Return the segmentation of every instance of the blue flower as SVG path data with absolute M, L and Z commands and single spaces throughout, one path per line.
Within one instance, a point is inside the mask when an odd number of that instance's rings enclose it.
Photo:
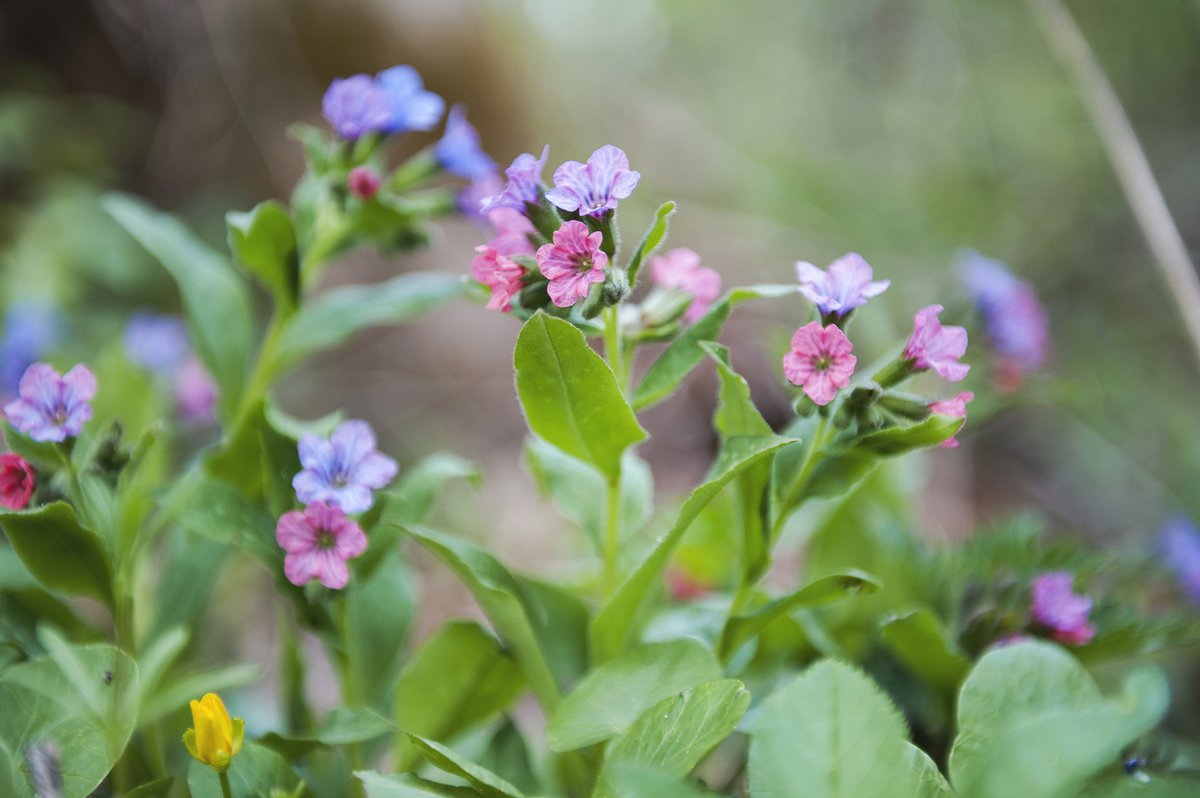
M 96 378 L 86 366 L 78 364 L 63 376 L 46 363 L 34 363 L 20 379 L 19 398 L 4 406 L 5 415 L 16 430 L 39 442 L 60 442 L 79 434 L 84 423 L 93 417 L 90 402 L 96 391 Z
M 1175 572 L 1185 592 L 1193 602 L 1200 604 L 1200 532 L 1190 520 L 1182 516 L 1177 516 L 1163 525 L 1159 537 L 1163 561 Z
M 507 182 L 501 192 L 484 200 L 481 207 L 482 211 L 486 212 L 498 207 L 505 207 L 525 213 L 527 204 L 531 205 L 539 203 L 542 195 L 541 175 L 548 158 L 549 147 L 547 144 L 539 158 L 527 153 L 520 154 L 505 171 Z
M 123 346 L 129 361 L 143 369 L 164 375 L 172 375 L 190 352 L 190 344 L 184 322 L 180 317 L 168 314 L 157 314 L 146 311 L 139 311 L 132 316 L 126 326 L 123 336 Z
M 616 208 L 619 200 L 629 196 L 640 180 L 640 172 L 629 170 L 629 162 L 624 151 L 612 145 L 605 145 L 592 153 L 586 164 L 575 161 L 568 161 L 559 166 L 554 173 L 555 187 L 546 193 L 546 199 L 562 210 L 586 215 L 599 216 Z
M 989 341 L 998 354 L 1021 372 L 1031 371 L 1041 366 L 1046 358 L 1048 346 L 1048 323 L 1046 313 L 1030 283 L 1012 274 L 1004 264 L 973 251 L 966 251 L 959 256 L 958 268 L 964 285 L 979 312 Z
M 0 343 L 0 393 L 9 396 L 17 394 L 20 381 L 26 370 L 52 347 L 59 337 L 61 326 L 61 317 L 52 305 L 37 301 L 22 301 L 12 304 L 5 317 L 3 339 Z
M 412 66 L 400 65 L 380 72 L 376 77 L 376 84 L 386 96 L 389 106 L 389 118 L 384 130 L 393 134 L 408 131 L 430 131 L 441 118 L 445 105 L 441 96 L 424 89 L 422 81 L 417 71 Z
M 386 91 L 377 84 L 376 80 L 364 73 L 343 79 L 335 79 L 330 85 L 323 98 L 323 114 L 340 137 L 352 141 L 367 133 L 387 130 L 393 119 L 392 104 Z
M 299 456 L 303 469 L 293 478 L 293 486 L 300 501 L 305 504 L 320 501 L 349 513 L 365 512 L 373 502 L 373 491 L 386 486 L 396 475 L 399 468 L 393 459 L 377 451 L 374 433 L 367 421 L 349 420 L 339 425 L 328 440 L 308 433 L 299 440 Z
M 449 172 L 469 180 L 475 180 L 483 177 L 496 170 L 496 164 L 480 147 L 480 139 L 478 131 L 466 120 L 466 111 L 462 105 L 454 105 L 447 116 L 444 135 L 435 146 L 434 154 L 441 166 Z

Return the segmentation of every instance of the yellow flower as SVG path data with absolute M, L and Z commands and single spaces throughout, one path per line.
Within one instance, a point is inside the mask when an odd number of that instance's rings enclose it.
M 183 742 L 189 753 L 197 760 L 212 767 L 219 773 L 226 772 L 232 759 L 241 749 L 244 733 L 244 721 L 240 718 L 231 718 L 219 696 L 209 692 L 200 701 L 192 700 L 190 704 L 194 727 L 187 730 L 183 736 Z

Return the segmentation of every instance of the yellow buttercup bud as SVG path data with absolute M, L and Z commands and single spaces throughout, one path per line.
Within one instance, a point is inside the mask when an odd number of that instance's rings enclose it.
M 241 749 L 244 733 L 244 721 L 239 718 L 231 718 L 220 697 L 213 693 L 208 693 L 200 700 L 191 700 L 190 705 L 194 725 L 184 733 L 183 742 L 189 753 L 197 760 L 210 766 L 219 773 L 224 773 L 228 768 L 232 759 Z

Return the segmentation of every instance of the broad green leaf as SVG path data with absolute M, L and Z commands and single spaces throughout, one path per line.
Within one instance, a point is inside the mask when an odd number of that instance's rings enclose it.
M 309 734 L 288 735 L 271 732 L 259 739 L 260 744 L 279 753 L 289 760 L 297 759 L 306 755 L 315 748 L 327 748 L 371 741 L 396 731 L 395 725 L 371 710 L 362 708 L 337 708 L 330 712 L 315 731 Z
M 103 545 L 96 535 L 79 524 L 70 505 L 60 501 L 27 511 L 0 511 L 0 524 L 13 548 L 31 574 L 45 587 L 72 595 L 83 595 L 95 598 L 111 606 L 113 601 L 111 564 Z
M 410 734 L 410 740 L 420 752 L 432 765 L 445 772 L 466 780 L 478 793 L 486 798 L 524 798 L 523 793 L 514 786 L 481 766 L 469 761 L 437 742 Z
M 913 798 L 954 798 L 955 793 L 932 759 L 923 750 L 908 742 L 907 750 L 915 784 Z
M 698 787 L 678 777 L 670 776 L 655 768 L 634 763 L 624 763 L 611 767 L 608 773 L 607 788 L 614 798 L 715 798 L 714 794 Z
M 653 255 L 666 239 L 668 226 L 668 219 L 675 211 L 677 206 L 674 201 L 668 201 L 659 207 L 655 214 L 654 220 L 643 236 L 629 262 L 628 271 L 628 281 L 631 288 L 636 286 L 637 278 L 644 263 Z
M 641 715 L 630 729 L 610 743 L 593 794 L 594 798 L 615 798 L 621 794 L 612 775 L 617 769 L 631 764 L 649 766 L 670 777 L 681 778 L 690 773 L 703 758 L 734 731 L 749 706 L 750 696 L 740 681 L 727 679 L 707 682 L 652 706 Z
M 299 784 L 300 779 L 280 754 L 256 743 L 247 741 L 240 753 L 234 757 L 228 772 L 233 796 L 269 796 L 273 788 L 289 794 Z M 212 768 L 195 760 L 189 760 L 188 787 L 192 798 L 223 798 L 218 776 Z
M 1162 775 L 1157 773 L 1150 775 L 1149 783 L 1141 783 L 1123 772 L 1091 785 L 1079 798 L 1194 798 L 1200 794 L 1200 776 L 1194 773 Z
M 732 368 L 729 348 L 714 342 L 703 341 L 698 345 L 716 363 L 720 384 L 717 409 L 714 418 L 714 427 L 723 437 L 771 435 L 772 430 L 753 402 L 748 382 Z
M 637 616 L 652 592 L 659 583 L 670 556 L 693 520 L 723 487 L 745 470 L 771 456 L 781 448 L 796 441 L 774 436 L 730 438 L 722 443 L 722 447 L 705 483 L 694 490 L 681 509 L 673 525 L 658 541 L 639 566 L 595 617 L 591 631 L 592 651 L 598 661 L 603 662 L 615 656 L 623 647 L 633 628 Z
M 226 214 L 229 246 L 238 262 L 272 293 L 277 304 L 285 308 L 294 307 L 298 300 L 299 284 L 299 266 L 296 238 L 291 218 L 286 208 L 279 201 L 271 199 L 261 203 L 248 212 L 230 212 Z
M 371 771 L 357 771 L 353 774 L 363 785 L 368 798 L 478 798 L 479 793 L 468 787 L 451 786 L 430 781 L 408 774 L 397 774 L 387 775 Z
M 761 285 L 733 289 L 711 306 L 704 316 L 688 327 L 669 345 L 647 371 L 633 392 L 632 407 L 639 411 L 655 404 L 670 396 L 693 369 L 703 360 L 705 353 L 699 344 L 717 339 L 733 307 L 747 300 L 780 297 L 798 292 L 798 286 L 784 285 Z
M 529 749 L 524 737 L 511 717 L 506 717 L 497 730 L 491 736 L 481 757 L 479 764 L 496 774 L 522 791 L 528 793 L 537 793 L 541 786 L 541 779 L 535 774 Z
M 178 625 L 188 628 L 198 627 L 203 623 L 218 577 L 222 572 L 221 564 L 231 550 L 223 542 L 192 534 L 176 527 L 160 536 L 164 551 L 160 578 L 152 605 L 153 618 L 148 635 L 157 636 Z
M 516 581 L 520 600 L 525 608 L 548 666 L 558 685 L 563 686 L 576 684 L 589 666 L 588 640 L 587 635 L 590 618 L 590 608 L 577 593 L 559 586 L 518 575 Z
M 275 540 L 276 519 L 262 508 L 253 504 L 229 482 L 211 477 L 200 471 L 195 471 L 183 478 L 170 493 L 162 511 L 164 520 L 175 523 L 189 532 L 233 545 L 254 556 L 271 570 L 282 566 L 283 554 Z
M 175 776 L 166 776 L 142 785 L 130 791 L 123 794 L 120 798 L 161 798 L 169 793 L 170 789 L 174 782 Z
M 917 610 L 886 621 L 880 628 L 882 641 L 901 661 L 914 674 L 940 691 L 955 691 L 970 668 L 970 662 L 951 639 L 938 618 L 928 610 Z
M 566 453 L 593 465 L 611 482 L 619 477 L 623 451 L 646 437 L 624 397 L 610 368 L 588 344 L 582 332 L 568 322 L 539 312 L 526 322 L 519 334 L 514 355 L 517 390 L 530 429 L 537 435 Z
M 502 648 L 497 640 L 472 621 L 457 621 L 442 626 L 409 661 L 400 675 L 396 690 L 395 720 L 402 730 L 430 738 L 449 740 L 485 721 L 507 708 L 524 688 L 518 667 Z M 395 763 L 398 770 L 410 770 L 417 762 L 417 753 L 405 737 L 397 736 Z
M 368 574 L 361 572 L 345 591 L 341 625 L 348 665 L 361 698 L 381 712 L 390 712 L 390 695 L 401 666 L 400 661 L 417 604 L 417 598 L 412 579 L 402 559 L 398 548 L 392 547 L 383 554 L 381 559 Z
M 641 645 L 591 671 L 559 705 L 550 719 L 546 729 L 547 742 L 551 750 L 560 752 L 574 750 L 615 737 L 628 729 L 649 707 L 699 684 L 719 679 L 723 674 L 723 668 L 708 648 L 695 640 L 680 640 L 671 642 Z
M 47 590 L 33 577 L 10 546 L 0 546 L 0 652 L 10 652 L 17 659 L 33 658 L 45 651 L 37 635 L 39 627 L 52 626 L 73 639 L 85 640 L 99 634 L 80 620 L 66 599 Z
M 175 218 L 155 210 L 141 200 L 128 195 L 110 194 L 104 200 L 105 209 L 166 268 L 178 285 L 195 350 L 212 375 L 219 388 L 219 404 L 226 417 L 237 407 L 247 375 L 250 354 L 255 341 L 253 308 L 247 286 L 228 261 L 199 240 Z
M 271 365 L 272 373 L 281 373 L 310 355 L 340 345 L 365 328 L 373 326 L 395 324 L 410 320 L 462 294 L 462 279 L 449 273 L 417 272 L 402 275 L 378 284 L 346 286 L 335 288 L 307 302 L 289 320 L 284 328 Z
M 832 660 L 822 660 L 765 700 L 752 728 L 748 768 L 750 798 L 893 798 L 916 795 L 917 771 L 910 759 L 907 729 L 901 714 L 873 681 L 853 666 Z

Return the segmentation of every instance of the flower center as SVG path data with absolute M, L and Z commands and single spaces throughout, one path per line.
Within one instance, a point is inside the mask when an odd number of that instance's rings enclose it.
M 318 531 L 316 541 L 317 546 L 321 549 L 331 549 L 335 544 L 336 540 L 332 532 L 323 529 Z
M 829 355 L 821 355 L 814 358 L 812 362 L 813 368 L 817 371 L 823 371 L 828 369 L 831 365 L 832 360 Z
M 68 410 L 64 407 L 59 407 L 55 412 L 53 418 L 55 425 L 61 426 L 65 424 L 69 416 Z

